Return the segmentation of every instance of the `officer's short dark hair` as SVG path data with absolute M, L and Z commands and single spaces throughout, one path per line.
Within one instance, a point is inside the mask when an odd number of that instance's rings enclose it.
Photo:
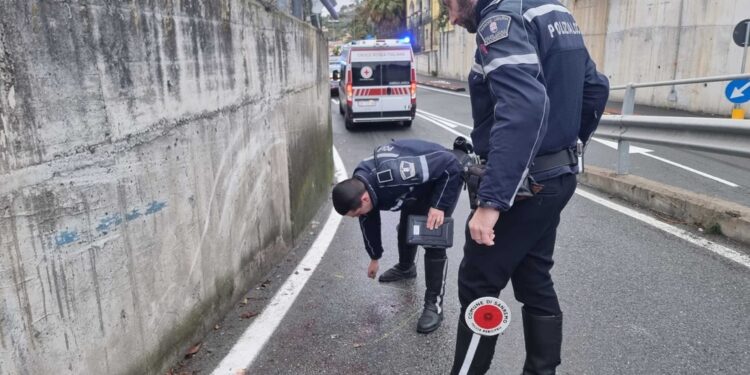
M 355 178 L 351 178 L 346 180 L 342 181 L 335 185 L 332 191 L 332 201 L 335 209 L 340 215 L 344 215 L 353 210 L 359 209 L 362 205 L 361 197 L 366 189 L 363 182 Z

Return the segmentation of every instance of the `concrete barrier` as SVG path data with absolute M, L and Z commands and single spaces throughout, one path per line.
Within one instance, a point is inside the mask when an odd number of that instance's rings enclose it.
M 3 3 L 0 15 L 0 287 L 0 374 L 159 374 L 219 318 L 238 297 L 284 255 L 327 194 L 332 175 L 330 118 L 325 39 L 317 30 L 296 19 L 270 10 L 255 1 L 235 0 L 209 1 L 112 2 L 101 0 L 82 2 L 29 0 Z
M 618 175 L 613 171 L 587 165 L 585 173 L 579 176 L 579 182 L 586 185 L 646 208 L 674 218 L 684 223 L 701 227 L 710 234 L 720 234 L 737 241 L 750 245 L 750 208 L 741 205 L 655 182 L 644 178 L 632 175 Z

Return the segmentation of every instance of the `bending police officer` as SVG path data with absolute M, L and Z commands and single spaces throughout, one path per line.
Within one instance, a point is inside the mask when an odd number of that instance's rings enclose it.
M 374 156 L 364 159 L 356 168 L 352 177 L 337 184 L 332 191 L 333 206 L 339 214 L 359 218 L 366 250 L 371 259 L 367 272 L 369 278 L 376 277 L 382 252 L 380 210 L 401 211 L 397 232 L 399 263 L 380 276 L 379 281 L 389 282 L 417 277 L 415 261 L 417 246 L 406 244 L 408 215 L 427 215 L 427 229 L 434 229 L 442 226 L 445 217 L 451 216 L 459 197 L 462 184 L 461 167 L 457 158 L 452 152 L 437 144 L 419 140 L 398 140 L 375 148 Z M 447 262 L 446 249 L 427 247 L 424 255 L 425 281 L 426 287 L 423 311 L 418 321 L 417 332 L 430 333 L 440 326 L 442 319 L 442 306 Z
M 469 79 L 474 128 L 472 135 L 475 151 L 486 163 L 485 173 L 480 184 L 475 203 L 479 207 L 471 214 L 467 227 L 463 259 L 459 271 L 459 297 L 462 307 L 452 374 L 482 374 L 489 369 L 498 336 L 479 336 L 469 329 L 463 318 L 467 305 L 481 297 L 496 297 L 511 279 L 516 299 L 521 302 L 526 352 L 523 374 L 554 374 L 559 363 L 562 338 L 562 314 L 550 274 L 557 227 L 560 220 L 560 214 L 575 190 L 577 166 L 576 138 L 586 143 L 597 126 L 608 97 L 608 79 L 597 72 L 585 46 L 579 28 L 569 11 L 556 0 L 445 0 L 451 22 L 477 34 L 475 60 Z

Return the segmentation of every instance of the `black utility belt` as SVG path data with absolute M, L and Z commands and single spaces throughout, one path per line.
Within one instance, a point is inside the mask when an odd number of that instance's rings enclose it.
M 565 149 L 554 153 L 536 156 L 530 168 L 529 173 L 534 174 L 565 166 L 576 166 L 578 163 L 578 157 L 580 153 L 578 148 Z
M 515 201 L 520 201 L 534 196 L 543 189 L 544 185 L 537 183 L 531 175 L 565 166 L 576 166 L 578 163 L 578 149 L 566 149 L 554 153 L 537 156 L 529 169 L 529 173 L 521 185 L 516 193 Z M 471 165 L 465 169 L 464 178 L 469 195 L 471 209 L 475 209 L 479 206 L 478 193 L 480 185 L 486 170 L 486 163 Z

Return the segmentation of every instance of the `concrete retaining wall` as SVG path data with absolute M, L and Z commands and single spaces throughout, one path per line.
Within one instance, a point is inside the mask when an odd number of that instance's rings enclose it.
M 737 22 L 750 17 L 747 0 L 622 0 L 613 1 L 583 0 L 564 1 L 574 14 L 595 60 L 614 86 L 634 82 L 649 82 L 741 73 L 741 66 L 743 50 L 732 41 L 732 32 Z M 731 112 L 732 105 L 725 97 L 724 92 L 727 82 L 637 89 L 636 101 L 640 104 L 727 115 Z M 612 91 L 611 99 L 621 100 L 625 91 Z M 750 66 L 746 66 L 745 73 L 750 73 Z M 742 107 L 750 111 L 750 104 Z
M 416 68 L 419 74 L 429 75 L 433 72 L 437 72 L 437 76 L 444 78 L 448 78 L 462 80 L 466 80 L 473 64 L 474 51 L 476 47 L 474 34 L 470 34 L 460 27 L 456 27 L 451 31 L 443 32 L 439 33 L 439 49 L 421 53 L 416 55 Z
M 743 50 L 732 41 L 732 32 L 738 22 L 749 17 L 747 0 L 561 0 L 575 16 L 590 52 L 599 69 L 607 75 L 613 85 L 622 85 L 632 82 L 650 82 L 741 73 L 741 66 Z M 638 104 L 700 112 L 729 115 L 733 106 L 725 97 L 724 92 L 727 82 L 638 89 L 636 100 Z M 417 59 L 417 67 L 421 74 L 429 74 L 430 70 L 437 71 L 440 77 L 466 80 L 476 46 L 473 36 L 457 26 L 453 31 L 441 32 L 439 50 L 428 71 L 425 59 Z M 621 100 L 625 90 L 612 92 L 611 99 Z M 750 103 L 742 106 L 750 113 Z M 750 62 L 744 72 L 750 74 Z
M 330 119 L 325 40 L 318 31 L 300 21 L 246 0 L 201 0 L 145 2 L 0 0 L 0 286 L 0 374 L 157 374 L 209 327 L 245 290 L 281 258 L 327 194 L 332 175 Z

